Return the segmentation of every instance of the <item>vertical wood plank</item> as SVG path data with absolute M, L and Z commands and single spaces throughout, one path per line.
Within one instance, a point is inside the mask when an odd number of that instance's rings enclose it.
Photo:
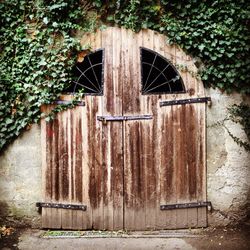
M 42 158 L 42 178 L 43 196 L 43 200 L 46 202 L 51 202 L 52 200 L 52 189 L 51 185 L 52 173 L 52 158 L 51 160 L 52 155 L 51 153 L 53 133 L 52 127 L 52 123 L 47 123 L 44 118 L 41 121 L 41 136 Z M 42 208 L 42 228 L 51 228 L 51 208 Z M 49 107 L 47 106 L 43 106 L 41 111 L 45 113 L 49 111 Z
M 185 126 L 186 124 L 186 105 L 182 105 L 178 107 L 178 138 L 178 146 L 177 159 L 178 157 L 177 164 L 178 181 L 177 190 L 177 203 L 184 203 L 188 202 L 188 191 L 189 189 L 188 174 L 187 153 L 187 138 Z M 180 228 L 187 228 L 188 222 L 188 213 L 187 209 L 181 209 L 177 210 L 177 227 Z
M 156 203 L 156 168 L 155 163 L 156 159 L 155 150 L 155 144 L 156 140 L 154 140 L 156 126 L 155 121 L 157 121 L 157 113 L 153 111 L 155 104 L 156 106 L 157 97 L 153 95 L 147 95 L 146 105 L 147 109 L 145 111 L 149 113 L 154 115 L 153 123 L 150 123 L 146 145 L 147 150 L 146 153 L 148 155 L 148 159 L 145 165 L 146 171 L 145 170 L 146 186 L 146 228 L 149 229 L 155 229 L 156 215 L 155 207 Z M 147 48 L 154 48 L 154 31 L 148 31 L 143 33 L 143 46 Z
M 69 158 L 68 143 L 70 143 L 68 140 L 68 128 L 69 124 L 68 117 L 69 110 L 62 112 L 58 114 L 58 120 L 59 124 L 58 129 L 59 133 L 58 142 L 58 157 L 60 169 L 59 174 L 59 190 L 60 202 L 62 203 L 71 202 L 70 192 L 71 178 L 71 170 L 69 162 Z M 67 229 L 71 229 L 72 227 L 72 211 L 68 209 L 60 209 L 61 214 L 62 228 Z
M 162 129 L 162 137 L 161 146 L 162 144 L 161 153 L 161 164 L 162 168 L 161 185 L 161 205 L 168 204 L 172 204 L 176 201 L 175 196 L 176 191 L 175 187 L 174 162 L 174 135 L 173 116 L 172 107 L 167 107 L 162 110 L 163 114 Z M 164 215 L 162 221 L 162 228 L 175 228 L 176 224 L 176 211 L 166 210 L 168 211 L 161 211 Z
M 92 114 L 92 96 L 86 96 L 85 98 L 86 114 L 87 117 L 86 132 L 83 133 L 87 136 L 87 143 L 86 147 L 87 149 L 87 153 L 83 155 L 85 160 L 86 158 L 86 162 L 84 166 L 85 168 L 86 174 L 89 173 L 88 177 L 84 177 L 89 181 L 87 181 L 89 185 L 88 186 L 86 191 L 84 192 L 87 193 L 88 191 L 89 201 L 89 211 L 88 211 L 90 218 L 90 223 L 91 229 L 95 227 L 94 217 L 96 206 L 96 188 L 97 188 L 95 180 L 95 168 L 93 160 L 93 146 L 92 146 L 94 139 L 92 134 L 96 131 L 93 127 L 93 120 L 94 118 Z
M 198 135 L 199 145 L 198 143 L 200 153 L 198 158 L 197 161 L 198 162 L 197 167 L 197 177 L 198 181 L 197 190 L 197 196 L 198 200 L 206 201 L 207 200 L 206 187 L 206 155 L 205 157 L 206 151 L 206 141 L 205 137 L 206 121 L 205 113 L 206 109 L 206 105 L 205 103 L 201 103 L 197 105 L 197 112 L 199 116 L 199 137 Z M 208 208 L 204 207 L 202 208 L 198 208 L 198 227 L 206 227 L 207 225 L 207 209 Z
M 174 120 L 175 110 L 173 106 L 157 109 L 162 113 L 163 119 L 162 118 L 163 126 L 162 130 L 166 129 L 162 136 L 162 140 L 161 144 L 162 148 L 161 153 L 161 159 L 162 163 L 161 166 L 163 174 L 161 178 L 162 186 L 161 190 L 163 198 L 163 202 L 160 204 L 172 204 L 176 203 L 176 168 L 176 164 L 174 160 L 176 156 L 175 155 L 175 131 Z M 161 46 L 158 52 L 164 56 L 174 64 L 175 64 L 175 56 L 176 50 L 175 46 L 171 46 L 166 43 L 166 37 L 161 36 Z M 165 215 L 165 219 L 163 224 L 163 228 L 168 229 L 176 229 L 176 219 L 177 219 L 175 210 L 167 210 L 165 211 L 160 211 Z M 174 95 L 165 94 L 161 96 L 163 100 L 178 98 Z
M 113 229 L 119 227 L 119 225 L 123 224 L 123 220 L 120 215 L 123 210 L 122 198 L 123 194 L 123 177 L 122 179 L 123 165 L 122 140 L 122 122 L 108 122 L 103 128 L 104 141 L 106 142 L 105 151 L 104 153 L 106 158 L 106 166 L 104 170 L 104 215 L 105 229 Z M 108 55 L 105 59 L 106 70 L 105 75 L 106 91 L 104 95 L 104 112 L 108 115 L 122 115 L 122 85 L 120 81 L 120 55 L 121 41 L 119 31 L 120 30 L 114 27 L 103 33 L 102 38 L 106 53 Z
M 90 194 L 89 190 L 91 182 L 90 178 L 91 176 L 90 172 L 91 164 L 90 166 L 89 147 L 90 147 L 89 138 L 88 134 L 90 133 L 89 128 L 88 112 L 89 108 L 89 102 L 88 102 L 86 97 L 84 97 L 85 102 L 85 106 L 80 109 L 79 110 L 79 117 L 81 117 L 81 129 L 82 139 L 81 146 L 83 150 L 82 155 L 82 197 L 83 203 L 87 206 L 87 210 L 84 212 L 83 217 L 82 226 L 83 224 L 83 229 L 91 229 L 92 227 L 92 209 L 90 199 Z
M 135 224 L 134 226 L 135 230 L 143 230 L 146 226 L 146 207 L 145 200 L 146 202 L 145 169 L 145 164 L 148 157 L 144 149 L 146 138 L 149 138 L 148 132 L 150 129 L 152 121 L 142 120 L 138 122 L 138 127 L 136 133 L 137 143 L 136 141 L 137 148 L 137 152 L 139 152 L 135 156 L 137 160 L 134 165 L 135 171 L 134 170 L 135 175 L 134 179 L 136 184 L 135 188 L 137 191 L 137 196 L 135 200 L 136 207 L 135 208 L 134 222 Z M 151 111 L 147 110 L 143 103 L 141 91 L 141 69 L 140 47 L 142 46 L 143 38 L 142 32 L 135 34 L 134 32 L 132 37 L 133 41 L 131 41 L 133 48 L 131 57 L 132 61 L 129 65 L 133 65 L 133 68 L 131 77 L 132 81 L 131 80 L 132 86 L 130 87 L 132 91 L 130 95 L 132 100 L 134 98 L 133 114 L 140 114 L 142 115 L 147 114 L 151 114 Z
M 187 134 L 187 156 L 188 172 L 189 192 L 188 194 L 189 202 L 197 202 L 197 195 L 196 191 L 197 187 L 197 162 L 196 164 L 197 158 L 198 153 L 199 155 L 198 147 L 199 141 L 197 141 L 197 135 L 196 135 L 198 127 L 197 121 L 196 112 L 195 105 L 187 105 L 186 112 L 187 122 L 186 120 Z M 191 228 L 197 227 L 197 208 L 192 208 L 188 209 L 188 227 Z
M 53 121 L 53 129 L 52 127 L 53 133 L 52 146 L 51 150 L 52 158 L 52 181 L 51 179 L 52 187 L 52 202 L 55 202 L 60 201 L 61 196 L 60 195 L 60 172 L 61 168 L 60 159 L 60 150 L 61 150 L 60 146 L 60 142 L 61 136 L 59 132 L 60 122 L 60 117 L 58 114 L 57 116 Z M 52 228 L 61 228 L 62 226 L 61 213 L 61 209 L 52 208 L 51 211 L 51 220 Z
M 87 211 L 83 212 L 82 221 L 82 229 L 93 229 L 93 211 L 91 201 L 92 188 L 94 185 L 94 179 L 92 161 L 91 153 L 92 148 L 91 133 L 92 132 L 91 127 L 92 116 L 91 115 L 91 96 L 84 96 L 85 106 L 78 109 L 79 111 L 79 119 L 81 119 L 81 131 L 78 132 L 82 134 L 81 146 L 82 150 L 82 203 L 87 206 Z M 81 42 L 82 46 L 86 45 L 90 45 L 94 50 L 100 48 L 98 47 L 96 48 L 94 44 L 91 44 L 91 38 L 94 34 L 87 34 L 82 37 Z M 76 152 L 74 152 L 74 161 L 76 158 Z
M 106 158 L 106 167 L 104 171 L 104 209 L 104 229 L 113 230 L 113 202 L 112 198 L 113 194 L 112 185 L 113 173 L 113 169 L 112 154 L 116 152 L 112 152 L 113 148 L 112 140 L 113 130 L 112 131 L 113 126 L 112 123 L 108 123 L 105 126 L 106 131 L 104 131 L 106 138 L 107 145 Z M 113 66 L 112 62 L 113 58 L 113 43 L 112 34 L 113 30 L 110 29 L 103 33 L 102 38 L 103 44 L 105 48 L 106 54 L 108 55 L 105 59 L 105 65 L 106 69 L 105 76 L 106 81 L 105 103 L 105 107 L 107 114 L 115 115 L 115 100 L 116 102 L 115 93 L 115 87 L 113 84 Z
M 172 193 L 171 202 L 176 203 L 177 203 L 177 187 L 178 175 L 177 166 L 178 162 L 177 158 L 178 154 L 177 155 L 178 146 L 177 148 L 178 142 L 178 119 L 177 106 L 172 106 L 171 108 L 172 128 L 172 135 L 173 135 L 172 139 L 173 143 L 172 145 L 173 149 L 172 150 L 173 154 L 173 158 L 172 181 Z M 172 229 L 177 228 L 177 211 L 175 210 L 170 210 L 169 213 L 169 228 Z
M 168 113 L 166 113 L 166 109 L 160 109 L 158 102 L 162 99 L 162 95 L 158 95 L 155 102 L 153 110 L 155 127 L 154 125 L 154 138 L 156 138 L 154 146 L 154 151 L 155 159 L 154 163 L 156 170 L 156 197 L 155 210 L 156 216 L 155 229 L 161 229 L 166 227 L 166 211 L 160 211 L 160 204 L 166 204 L 166 196 L 167 186 L 165 185 L 167 181 L 166 177 L 168 171 L 167 169 L 169 165 L 166 158 L 168 153 L 169 149 L 165 136 L 171 132 L 168 129 L 166 132 L 165 121 L 168 116 Z M 154 31 L 153 37 L 154 35 L 154 40 L 153 49 L 158 53 L 163 56 L 165 56 L 164 45 L 166 40 L 159 34 Z
M 126 230 L 132 230 L 134 222 L 134 217 L 132 189 L 132 183 L 133 185 L 132 176 L 131 161 L 132 161 L 131 157 L 131 153 L 133 150 L 131 143 L 132 134 L 130 134 L 130 123 L 124 122 L 123 132 L 124 154 L 124 226 Z M 127 91 L 129 91 L 129 87 L 127 87 L 131 80 L 130 78 L 129 63 L 127 63 L 128 59 L 128 50 L 130 44 L 128 38 L 128 32 L 126 29 L 122 29 L 122 36 L 123 40 L 122 47 L 122 73 L 124 77 L 122 80 L 123 90 L 123 115 L 127 114 L 128 109 L 128 105 L 126 102 L 127 98 Z
M 68 130 L 69 132 L 69 140 L 71 143 L 70 149 L 71 155 L 71 187 L 72 185 L 71 191 L 71 195 L 72 203 L 77 204 L 82 204 L 86 205 L 85 201 L 83 198 L 83 172 L 82 174 L 83 166 L 82 158 L 83 152 L 83 148 L 82 139 L 83 141 L 82 132 L 82 122 L 81 111 L 82 107 L 76 107 L 72 110 L 70 110 L 70 117 L 69 115 L 70 122 L 70 126 Z M 86 211 L 74 210 L 72 212 L 72 229 L 80 229 L 84 228 L 83 221 Z
M 103 175 L 102 144 L 106 142 L 102 140 L 102 125 L 96 118 L 97 115 L 102 115 L 103 111 L 103 96 L 92 96 L 88 97 L 90 101 L 91 129 L 91 135 L 90 139 L 91 147 L 91 164 L 92 178 L 94 178 L 93 184 L 89 190 L 91 194 L 92 205 L 93 213 L 92 221 L 93 223 L 92 227 L 98 229 L 103 229 Z M 91 46 L 95 49 L 102 48 L 102 36 L 100 31 L 95 32 L 97 33 L 91 35 L 90 40 Z M 106 49 L 104 52 L 104 56 L 105 58 Z
M 96 147 L 98 150 L 97 159 L 99 168 L 98 175 L 98 186 L 99 184 L 98 191 L 98 196 L 99 196 L 98 200 L 99 212 L 98 210 L 99 222 L 99 228 L 104 228 L 104 212 L 103 208 L 104 200 L 103 202 L 104 193 L 104 189 L 103 184 L 104 186 L 103 175 L 103 163 L 104 159 L 102 151 L 103 143 L 103 139 L 102 141 L 103 135 L 103 124 L 101 123 L 97 123 L 97 135 L 96 140 L 97 144 Z M 98 97 L 94 97 L 96 98 L 96 104 L 98 108 L 97 113 L 97 114 L 102 115 L 104 114 L 104 99 L 103 95 Z M 98 31 L 96 35 L 95 44 L 96 48 L 103 48 L 101 31 Z M 106 89 L 105 81 L 103 83 L 104 93 Z M 107 55 L 105 49 L 104 51 L 104 59 Z
M 124 172 L 123 151 L 123 135 L 122 131 L 123 123 L 121 122 L 112 123 L 112 129 L 113 133 L 112 140 L 114 147 L 112 150 L 112 163 L 113 178 L 112 182 L 113 196 L 113 229 L 116 230 L 123 228 L 123 197 L 124 189 L 123 191 L 124 186 L 123 179 Z M 121 81 L 121 48 L 122 34 L 121 29 L 117 28 L 113 28 L 112 36 L 113 44 L 113 52 L 112 50 L 113 56 L 113 86 L 115 90 L 116 100 L 115 106 L 116 114 L 123 114 L 122 104 L 123 88 Z

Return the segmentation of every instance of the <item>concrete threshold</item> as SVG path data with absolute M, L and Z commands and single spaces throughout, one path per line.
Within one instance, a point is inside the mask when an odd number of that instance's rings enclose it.
M 43 231 L 40 236 L 42 238 L 53 239 L 60 238 L 58 239 L 67 238 L 197 238 L 204 237 L 207 235 L 201 234 L 201 230 L 193 229 L 195 230 L 172 230 L 150 231 L 128 231 L 130 232 L 122 231 L 67 231 L 55 230 Z

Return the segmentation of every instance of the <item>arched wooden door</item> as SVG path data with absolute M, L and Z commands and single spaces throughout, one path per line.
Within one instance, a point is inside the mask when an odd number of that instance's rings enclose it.
M 97 94 L 91 86 L 91 93 L 84 96 L 84 105 L 60 113 L 54 121 L 49 123 L 42 121 L 43 173 L 44 202 L 39 204 L 42 208 L 42 227 L 47 228 L 116 230 L 120 229 L 137 230 L 203 227 L 207 225 L 206 181 L 205 104 L 207 100 L 204 96 L 203 84 L 195 77 L 196 69 L 190 57 L 186 56 L 178 47 L 167 45 L 165 36 L 149 30 L 144 30 L 138 33 L 118 28 L 109 28 L 94 34 L 85 35 L 82 39 L 82 44 L 89 44 L 94 51 L 102 48 L 103 68 L 103 84 L 99 84 Z M 184 70 L 177 72 L 173 65 L 181 65 Z M 44 110 L 49 110 L 53 106 L 46 106 Z

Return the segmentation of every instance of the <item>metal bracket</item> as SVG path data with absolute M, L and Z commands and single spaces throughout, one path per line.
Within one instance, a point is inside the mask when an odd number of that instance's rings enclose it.
M 87 206 L 85 205 L 68 204 L 54 203 L 40 202 L 37 202 L 36 205 L 36 207 L 42 208 L 40 207 L 51 208 L 58 208 L 65 209 L 80 210 L 85 211 L 87 210 Z
M 164 106 L 179 105 L 195 103 L 204 103 L 211 102 L 211 98 L 209 97 L 202 97 L 198 98 L 184 99 L 175 100 L 165 101 L 161 101 L 160 103 L 160 107 Z
M 97 120 L 105 122 L 108 121 L 119 121 L 136 120 L 148 120 L 153 118 L 153 116 L 151 115 L 138 115 L 136 116 L 97 116 Z
M 211 202 L 209 201 L 206 202 L 202 201 L 200 202 L 185 203 L 179 204 L 174 204 L 164 205 L 160 205 L 160 210 L 169 210 L 178 209 L 191 208 L 208 207 L 208 210 L 211 210 L 212 206 Z
M 58 100 L 53 103 L 55 104 L 70 104 L 73 102 L 70 101 L 62 100 Z M 85 106 L 85 102 L 82 101 L 78 101 L 77 106 Z

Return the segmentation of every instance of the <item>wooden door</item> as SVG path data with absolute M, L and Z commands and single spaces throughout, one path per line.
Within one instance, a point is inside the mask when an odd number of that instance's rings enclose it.
M 164 36 L 149 30 L 134 33 L 125 29 L 110 28 L 93 34 L 86 35 L 81 39 L 82 44 L 90 44 L 93 50 L 103 49 L 104 67 L 103 90 L 98 94 L 84 95 L 84 105 L 60 113 L 54 121 L 49 123 L 42 121 L 44 200 L 42 204 L 42 227 L 47 228 L 116 230 L 120 229 L 137 230 L 202 227 L 207 225 L 206 211 L 205 126 L 205 102 L 203 84 L 195 77 L 196 69 L 191 59 L 177 47 L 166 45 Z M 164 70 L 178 64 L 189 70 L 177 72 L 177 77 L 172 83 L 168 83 L 169 88 L 160 87 L 158 92 L 148 90 L 157 88 L 154 82 L 143 85 L 143 81 L 147 82 L 150 78 L 149 73 L 161 65 L 166 58 L 169 65 Z M 182 79 L 183 89 L 174 88 L 175 81 L 180 82 L 178 77 Z M 147 61 L 143 62 L 144 58 L 150 57 L 152 53 L 152 62 Z M 48 111 L 51 105 L 43 108 Z M 156 59 L 160 60 L 157 67 Z M 58 205 L 64 203 L 64 208 Z
M 116 116 L 122 114 L 122 86 L 119 81 L 118 71 L 112 70 L 115 63 L 119 64 L 120 60 L 120 54 L 115 53 L 120 50 L 115 46 L 119 46 L 112 37 L 112 33 L 100 32 L 94 35 L 88 35 L 84 37 L 84 41 L 92 44 L 97 49 L 103 48 L 102 55 L 104 89 L 101 84 L 97 87 L 102 87 L 98 93 L 92 93 L 84 96 L 83 104 L 71 110 L 64 111 L 58 114 L 55 120 L 49 123 L 42 121 L 43 173 L 43 183 L 44 202 L 39 204 L 42 206 L 42 227 L 47 228 L 80 229 L 98 229 L 103 230 L 108 229 L 113 230 L 123 228 L 123 156 L 123 132 L 122 128 L 123 124 L 120 122 L 105 123 L 97 119 L 97 117 L 108 116 Z M 44 112 L 49 112 L 53 105 L 43 107 Z M 95 86 L 87 86 L 86 91 L 90 91 L 95 90 Z

